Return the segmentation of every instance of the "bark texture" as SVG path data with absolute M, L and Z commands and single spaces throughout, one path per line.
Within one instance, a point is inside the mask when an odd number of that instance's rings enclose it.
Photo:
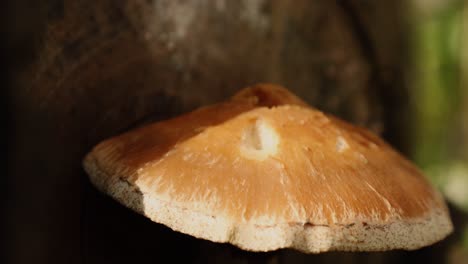
M 8 39 L 10 74 L 9 104 L 11 120 L 10 132 L 8 197 L 6 213 L 9 260 L 13 263 L 130 263 L 157 262 L 164 257 L 187 262 L 222 262 L 242 263 L 271 255 L 242 252 L 230 246 L 201 241 L 173 232 L 142 217 L 119 205 L 92 188 L 81 166 L 83 156 L 97 142 L 122 131 L 144 119 L 164 119 L 202 105 L 222 100 L 242 87 L 259 82 L 273 82 L 287 87 L 314 106 L 357 124 L 367 126 L 382 133 L 393 144 L 404 152 L 406 147 L 404 129 L 405 121 L 400 114 L 406 107 L 402 67 L 405 50 L 404 6 L 401 1 L 328 1 L 288 0 L 198 1 L 148 0 L 122 1 L 55 0 L 38 3 L 14 2 L 9 4 Z M 282 251 L 272 259 L 278 263 L 302 262 L 315 259 L 331 263 L 339 259 L 356 262 L 383 260 L 384 256 L 377 254 L 326 254 L 318 256 L 308 256 L 289 251 Z

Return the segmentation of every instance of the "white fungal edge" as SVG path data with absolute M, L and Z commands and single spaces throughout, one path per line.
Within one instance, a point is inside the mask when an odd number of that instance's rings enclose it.
M 155 222 L 163 224 L 176 231 L 199 238 L 219 242 L 227 242 L 249 251 L 269 251 L 284 248 L 291 248 L 308 253 L 316 253 L 328 251 L 381 251 L 395 249 L 414 250 L 434 243 L 441 240 L 453 231 L 453 227 L 446 209 L 433 209 L 424 216 L 408 220 L 396 220 L 385 223 L 364 223 L 360 222 L 344 225 L 337 224 L 329 225 L 315 225 L 307 223 L 282 223 L 274 225 L 264 226 L 259 225 L 252 221 L 239 224 L 226 215 L 208 215 L 193 211 L 188 208 L 165 201 L 157 194 L 144 192 L 145 186 L 137 186 L 139 183 L 130 183 L 118 177 L 111 177 L 100 170 L 93 158 L 88 158 L 85 164 L 85 168 L 89 173 L 91 181 L 97 188 L 106 193 L 124 205 L 146 216 Z

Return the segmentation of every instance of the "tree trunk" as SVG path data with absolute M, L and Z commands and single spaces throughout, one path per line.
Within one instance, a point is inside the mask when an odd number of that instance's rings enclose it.
M 122 131 L 148 117 L 158 120 L 176 115 L 202 105 L 225 99 L 239 89 L 258 82 L 274 82 L 287 87 L 314 106 L 380 133 L 397 148 L 406 153 L 408 145 L 405 134 L 406 89 L 403 85 L 403 68 L 406 49 L 403 1 L 328 1 L 288 0 L 200 1 L 144 0 L 124 1 L 53 0 L 30 5 L 20 1 L 10 3 L 9 22 L 9 61 L 11 68 L 10 110 L 12 122 L 9 156 L 11 166 L 8 187 L 7 220 L 8 256 L 11 263 L 141 263 L 171 257 L 172 261 L 241 263 L 257 258 L 258 254 L 242 252 L 228 245 L 220 245 L 195 239 L 172 231 L 130 211 L 97 191 L 90 184 L 81 166 L 82 157 L 99 141 Z M 390 255 L 376 254 L 338 254 L 310 255 L 284 250 L 278 251 L 274 261 L 280 263 L 303 262 L 316 259 L 328 263 L 345 259 L 348 263 L 386 261 Z

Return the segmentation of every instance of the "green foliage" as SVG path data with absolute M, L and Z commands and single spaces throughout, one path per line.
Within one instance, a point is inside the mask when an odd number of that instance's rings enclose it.
M 463 101 L 468 102 L 464 97 L 468 96 L 461 81 L 463 77 L 462 62 L 462 48 L 468 44 L 463 45 L 463 34 L 467 34 L 463 28 L 463 21 L 467 13 L 464 1 L 451 1 L 441 9 L 415 20 L 413 39 L 413 57 L 415 72 L 410 88 L 414 113 L 413 132 L 413 140 L 414 144 L 413 157 L 417 164 L 425 170 L 433 182 L 456 204 L 468 211 L 468 188 L 464 189 L 456 188 L 461 184 L 468 182 L 468 169 L 465 165 L 466 160 L 459 154 L 468 148 L 460 143 L 467 142 L 460 139 L 467 136 L 460 131 L 459 122 L 464 118 L 462 109 Z

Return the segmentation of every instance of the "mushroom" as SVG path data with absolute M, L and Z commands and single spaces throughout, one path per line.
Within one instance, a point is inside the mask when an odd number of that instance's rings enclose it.
M 413 250 L 432 244 L 446 237 L 453 229 L 446 205 L 440 193 L 432 187 L 423 174 L 414 165 L 381 139 L 366 129 L 353 125 L 313 108 L 284 88 L 268 84 L 260 84 L 242 90 L 224 102 L 204 107 L 171 119 L 142 126 L 99 143 L 84 159 L 84 168 L 95 186 L 124 205 L 169 228 L 198 238 L 219 242 L 227 242 L 247 251 L 270 251 L 282 248 L 290 248 L 309 253 L 332 251 L 378 251 L 394 249 Z

